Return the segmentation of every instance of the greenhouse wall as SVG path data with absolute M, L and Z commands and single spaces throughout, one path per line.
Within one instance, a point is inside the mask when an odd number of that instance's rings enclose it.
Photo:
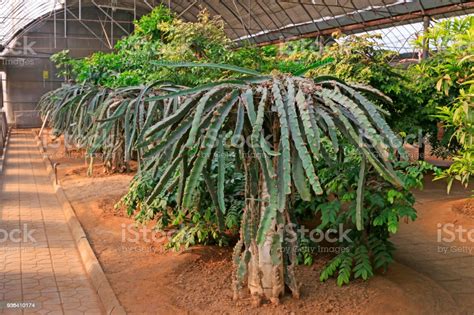
M 81 20 L 77 19 L 79 15 L 78 9 L 70 9 L 66 15 L 66 28 L 64 22 L 64 11 L 58 11 L 55 18 L 53 13 L 14 40 L 4 51 L 1 56 L 1 64 L 2 82 L 4 86 L 2 90 L 4 107 L 7 114 L 9 124 L 19 127 L 37 127 L 41 125 L 41 120 L 36 109 L 38 101 L 43 94 L 60 86 L 65 80 L 56 76 L 56 70 L 49 58 L 54 53 L 67 49 L 72 57 L 84 57 L 98 51 L 110 51 L 110 47 L 126 33 L 121 28 L 114 24 L 98 9 L 90 7 L 86 8 L 82 7 Z M 133 15 L 128 12 L 115 11 L 114 18 L 120 22 L 121 27 L 128 31 L 132 28 Z

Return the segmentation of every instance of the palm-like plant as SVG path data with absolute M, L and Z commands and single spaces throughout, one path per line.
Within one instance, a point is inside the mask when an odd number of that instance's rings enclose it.
M 402 185 L 387 158 L 392 148 L 403 154 L 401 145 L 380 114 L 378 108 L 362 95 L 358 90 L 381 97 L 376 91 L 360 86 L 353 87 L 328 77 L 320 77 L 314 81 L 297 77 L 276 76 L 272 77 L 254 77 L 217 83 L 153 97 L 149 101 L 181 98 L 180 105 L 172 114 L 143 130 L 138 148 L 145 150 L 144 157 L 147 161 L 147 169 L 161 169 L 159 180 L 147 202 L 151 201 L 177 186 L 178 191 L 177 206 L 185 209 L 191 207 L 199 183 L 206 180 L 211 168 L 209 161 L 217 159 L 219 166 L 216 187 L 208 187 L 217 209 L 224 212 L 224 164 L 227 150 L 237 150 L 245 175 L 245 205 L 241 228 L 241 237 L 234 251 L 235 277 L 233 282 L 235 297 L 238 297 L 245 278 L 253 295 L 258 298 L 265 297 L 277 302 L 287 284 L 294 296 L 299 296 L 299 286 L 295 277 L 296 254 L 297 250 L 295 232 L 291 227 L 291 203 L 296 194 L 306 200 L 323 193 L 313 161 L 324 159 L 331 163 L 337 154 L 343 154 L 337 138 L 342 136 L 358 148 L 361 158 L 356 215 L 356 227 L 362 229 L 363 194 L 364 180 L 367 164 L 371 165 L 387 180 L 397 186 Z
M 65 85 L 57 89 L 44 94 L 40 100 L 38 106 L 43 119 L 48 119 L 56 135 L 64 133 L 76 140 L 78 145 L 81 143 L 86 131 L 90 128 L 92 121 L 88 113 L 94 111 L 106 96 L 106 91 L 92 85 L 72 84 L 74 85 Z
M 287 285 L 296 297 L 300 294 L 295 275 L 297 247 L 296 234 L 291 225 L 291 208 L 296 195 L 306 201 L 323 192 L 315 166 L 316 161 L 323 160 L 328 163 L 335 163 L 344 153 L 340 144 L 341 137 L 355 146 L 360 154 L 361 162 L 358 183 L 355 222 L 358 229 L 363 230 L 363 200 L 365 175 L 369 165 L 394 186 L 403 186 L 388 159 L 390 152 L 395 150 L 403 154 L 401 143 L 388 126 L 379 111 L 362 93 L 387 101 L 385 97 L 377 91 L 364 86 L 346 84 L 332 77 L 319 77 L 314 80 L 285 76 L 260 76 L 252 71 L 232 66 L 203 64 L 199 66 L 223 68 L 249 75 L 248 77 L 218 82 L 192 88 L 186 88 L 156 83 L 144 86 L 109 89 L 85 85 L 66 86 L 46 95 L 40 103 L 43 115 L 49 115 L 55 129 L 69 135 L 77 143 L 88 148 L 90 153 L 102 151 L 106 165 L 115 167 L 130 160 L 135 152 L 141 165 L 140 172 L 150 172 L 156 184 L 144 204 L 151 205 L 171 191 L 177 191 L 176 204 L 179 209 L 190 209 L 196 205 L 200 186 L 205 185 L 215 206 L 219 230 L 223 232 L 223 215 L 226 211 L 224 182 L 226 155 L 231 152 L 233 160 L 240 164 L 245 176 L 245 204 L 241 224 L 240 239 L 235 248 L 234 257 L 235 270 L 233 286 L 237 298 L 245 278 L 253 295 L 259 299 L 265 296 L 276 303 Z M 169 67 L 197 66 L 196 64 L 162 64 Z M 217 171 L 217 183 L 210 179 L 210 174 Z M 212 161 L 217 161 L 217 167 L 213 167 Z
M 111 170 L 117 170 L 127 166 L 134 154 L 138 155 L 136 158 L 140 163 L 141 159 L 142 150 L 137 150 L 135 143 L 141 140 L 140 136 L 144 130 L 157 121 L 164 118 L 175 110 L 177 104 L 175 99 L 169 99 L 157 101 L 152 100 L 148 101 L 150 97 L 165 93 L 169 93 L 177 90 L 178 87 L 158 82 L 147 85 L 118 88 L 110 91 L 108 95 L 91 115 L 93 123 L 87 131 L 85 137 L 88 142 L 87 146 L 90 153 L 101 152 L 106 167 Z
M 65 146 L 73 145 L 82 148 L 87 148 L 90 141 L 88 136 L 88 132 L 94 124 L 94 120 L 91 113 L 95 112 L 108 96 L 110 90 L 87 84 L 68 84 L 49 92 L 43 95 L 38 104 L 39 109 L 43 120 L 47 120 L 52 128 L 54 136 L 64 135 L 65 139 Z
M 56 90 L 46 93 L 39 102 L 39 106 L 43 119 L 49 120 L 56 135 L 64 134 L 67 138 L 68 144 L 73 144 L 81 148 L 87 149 L 92 161 L 93 156 L 97 153 L 102 153 L 104 165 L 108 171 L 117 170 L 127 167 L 133 154 L 138 153 L 135 144 L 143 130 L 173 111 L 177 105 L 176 100 L 148 101 L 151 96 L 175 91 L 180 88 L 160 82 L 156 82 L 152 84 L 112 89 L 85 84 L 66 85 Z

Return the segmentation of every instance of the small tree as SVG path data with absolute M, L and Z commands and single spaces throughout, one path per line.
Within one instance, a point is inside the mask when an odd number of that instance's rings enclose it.
M 332 154 L 344 154 L 337 138 L 342 136 L 357 147 L 362 160 L 357 191 L 356 225 L 359 230 L 363 229 L 363 188 L 367 162 L 386 179 L 396 186 L 403 186 L 387 158 L 392 147 L 403 153 L 401 143 L 388 126 L 380 114 L 378 108 L 366 99 L 356 88 L 329 77 L 320 77 L 315 80 L 284 76 L 258 77 L 216 83 L 155 97 L 149 100 L 157 100 L 181 98 L 180 105 L 175 112 L 142 132 L 143 141 L 137 146 L 148 149 L 144 156 L 148 159 L 148 168 L 164 168 L 157 184 L 148 199 L 149 203 L 176 186 L 178 190 L 177 205 L 185 209 L 192 207 L 198 185 L 210 171 L 210 160 L 216 158 L 220 166 L 225 162 L 226 150 L 237 150 L 245 175 L 245 203 L 239 241 L 235 247 L 233 259 L 235 268 L 233 284 L 234 297 L 238 298 L 245 281 L 257 302 L 266 297 L 276 304 L 287 286 L 295 297 L 299 297 L 299 286 L 295 274 L 297 246 L 295 232 L 292 228 L 291 204 L 296 194 L 306 201 L 323 192 L 314 165 L 316 160 L 329 159 Z M 224 194 L 223 167 L 218 167 L 217 188 L 209 186 L 215 193 L 216 208 L 225 211 Z M 375 93 L 380 99 L 380 94 L 367 88 L 357 86 L 366 93 Z

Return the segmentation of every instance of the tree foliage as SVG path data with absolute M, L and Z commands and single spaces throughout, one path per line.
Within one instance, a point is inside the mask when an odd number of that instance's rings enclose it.
M 436 90 L 437 94 L 443 96 L 443 102 L 439 102 L 434 117 L 440 119 L 449 131 L 451 142 L 457 144 L 452 166 L 437 178 L 448 178 L 448 193 L 454 180 L 458 180 L 467 187 L 471 177 L 474 173 L 474 45 L 474 16 L 468 16 L 463 18 L 442 21 L 435 25 L 424 37 L 431 47 L 436 49 L 429 58 L 420 65 L 423 70 L 423 78 L 432 84 L 431 88 Z
M 377 42 L 381 35 L 352 35 L 346 36 L 339 34 L 335 34 L 333 43 L 325 47 L 324 58 L 333 57 L 335 62 L 309 72 L 308 76 L 329 74 L 336 76 L 345 81 L 366 85 L 376 88 L 391 99 L 392 103 L 379 103 L 389 114 L 386 118 L 391 127 L 398 132 L 404 132 L 408 134 L 417 134 L 418 130 L 422 129 L 426 131 L 435 129 L 433 120 L 429 115 L 429 107 L 425 107 L 425 99 L 422 93 L 418 93 L 417 87 L 413 84 L 411 73 L 407 72 L 403 67 L 396 64 L 395 59 L 397 55 L 394 51 L 386 50 L 380 47 Z M 376 99 L 372 100 L 377 103 Z

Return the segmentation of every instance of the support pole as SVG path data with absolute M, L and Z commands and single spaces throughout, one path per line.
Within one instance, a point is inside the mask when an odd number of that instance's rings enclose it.
M 96 7 L 108 18 L 117 26 L 125 33 L 123 34 L 129 35 L 129 32 L 118 23 L 114 20 L 114 18 L 107 13 L 100 5 L 95 2 L 95 0 L 91 0 L 92 4 Z M 153 7 L 152 8 L 153 10 Z
M 54 47 L 56 50 L 57 46 L 57 25 L 56 12 L 56 8 L 53 12 L 53 27 Z
M 134 0 L 133 16 L 133 18 L 134 22 L 137 18 L 136 5 L 136 0 Z
M 325 45 L 324 45 L 325 40 L 324 35 L 320 35 L 319 38 L 319 51 L 320 55 L 323 55 L 324 53 L 324 49 Z
M 422 59 L 427 59 L 429 56 L 429 41 L 426 37 L 429 31 L 430 21 L 430 17 L 428 16 L 424 16 L 423 19 L 423 43 Z M 425 145 L 424 136 L 422 131 L 420 128 L 418 138 L 419 147 L 418 158 L 419 161 L 424 161 L 425 159 Z
M 420 161 L 424 161 L 425 159 L 425 144 L 424 140 L 423 131 L 420 129 L 418 133 L 418 146 L 419 144 L 418 153 L 418 160 Z
M 42 134 L 44 129 L 45 128 L 49 118 L 50 112 L 51 111 L 48 111 L 43 121 L 43 122 L 42 126 L 38 135 L 39 138 L 41 139 Z
M 79 20 L 79 19 L 72 11 L 68 9 L 69 13 L 73 18 L 73 19 L 77 21 L 86 29 L 96 38 L 102 42 L 102 43 L 110 48 L 113 48 L 111 47 L 110 47 L 109 43 L 105 42 L 102 37 L 100 37 L 83 21 Z
M 422 42 L 423 48 L 422 55 L 422 59 L 427 59 L 429 56 L 429 42 L 426 37 L 429 31 L 430 21 L 430 17 L 428 16 L 424 16 L 423 19 L 423 44 Z
M 110 33 L 111 34 L 110 36 L 111 46 L 113 49 L 114 45 L 114 11 L 112 8 L 111 12 L 111 16 Z
M 67 12 L 66 7 L 67 9 L 67 1 L 65 0 L 64 3 L 64 23 L 63 21 L 64 25 L 64 38 L 67 38 Z

